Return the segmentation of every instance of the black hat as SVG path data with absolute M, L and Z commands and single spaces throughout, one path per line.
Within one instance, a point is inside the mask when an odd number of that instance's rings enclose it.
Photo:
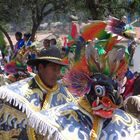
M 69 65 L 67 64 L 62 61 L 61 54 L 59 49 L 55 47 L 53 47 L 46 50 L 44 50 L 40 52 L 40 56 L 38 58 L 34 59 L 32 59 L 28 60 L 27 64 L 29 65 L 33 65 L 36 66 L 43 61 L 46 61 L 58 64 L 64 66 Z

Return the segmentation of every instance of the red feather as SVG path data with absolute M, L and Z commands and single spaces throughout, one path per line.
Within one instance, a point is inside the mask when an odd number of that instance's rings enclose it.
M 105 51 L 106 49 L 106 54 L 111 50 L 113 49 L 113 46 L 117 44 L 120 40 L 118 40 L 118 36 L 113 36 L 115 37 L 111 37 L 108 41 L 107 46 L 106 44 L 106 48 Z
M 105 31 L 105 28 L 107 24 L 104 22 L 99 22 L 97 23 L 93 23 L 89 25 L 86 27 L 85 28 L 82 34 L 82 37 L 86 40 L 84 41 L 93 40 L 95 38 L 97 38 L 104 29 Z

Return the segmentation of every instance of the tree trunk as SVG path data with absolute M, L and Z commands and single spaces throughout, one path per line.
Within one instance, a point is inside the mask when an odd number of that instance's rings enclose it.
M 98 20 L 99 19 L 99 15 L 98 6 L 99 3 L 94 0 L 86 0 L 86 5 L 89 10 L 91 14 L 93 19 L 96 20 Z
M 36 24 L 34 23 L 32 27 L 32 33 L 31 40 L 34 41 L 35 40 L 35 36 L 38 28 L 40 24 L 41 23 Z
M 8 41 L 12 51 L 14 50 L 13 43 L 9 35 L 5 29 L 0 25 L 0 29 L 2 32 L 6 37 Z

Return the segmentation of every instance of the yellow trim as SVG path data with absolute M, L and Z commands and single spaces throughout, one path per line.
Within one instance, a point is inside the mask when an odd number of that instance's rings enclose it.
M 60 58 L 48 56 L 44 57 L 40 57 L 36 59 L 48 59 L 61 61 L 63 60 Z
M 74 96 L 70 93 L 66 87 L 64 87 L 64 88 L 66 92 L 69 97 L 69 98 L 65 100 L 68 102 L 72 102 L 77 103 L 76 97 L 75 99 Z
M 92 115 L 94 115 L 92 113 L 92 109 L 90 104 L 86 99 L 85 97 L 81 97 L 78 102 L 79 105 L 89 113 Z
M 28 129 L 27 127 L 27 131 L 29 138 L 29 140 L 36 140 L 36 136 L 35 132 L 33 128 L 29 127 Z
M 99 129 L 101 128 L 98 128 L 102 126 L 98 125 L 102 122 L 100 122 L 101 118 L 97 116 L 92 117 L 94 118 L 94 121 L 93 126 L 91 132 L 90 140 L 95 140 L 99 137 L 98 133 L 99 135 Z
M 84 109 L 89 113 L 90 113 L 93 118 L 93 127 L 92 127 L 90 140 L 96 140 L 98 136 L 101 125 L 101 118 L 92 114 L 92 109 L 90 104 L 86 99 L 85 97 L 81 97 L 78 102 L 80 106 Z
M 52 96 L 54 96 L 50 93 L 52 92 L 48 92 L 46 95 L 45 100 L 44 102 L 41 110 L 45 110 L 49 109 L 51 101 L 52 101 Z
M 52 92 L 56 92 L 59 88 L 57 83 L 53 88 L 49 88 L 46 86 L 45 85 L 42 81 L 38 75 L 36 75 L 35 78 L 36 82 L 38 85 L 43 91 L 43 92 L 47 92 L 43 105 L 41 110 L 44 110 L 49 109 L 49 106 L 51 102 L 53 94 L 52 93 Z

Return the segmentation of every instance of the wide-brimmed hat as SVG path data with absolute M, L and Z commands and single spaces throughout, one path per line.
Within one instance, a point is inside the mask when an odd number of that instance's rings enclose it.
M 28 60 L 27 64 L 30 65 L 36 66 L 43 61 L 46 61 L 58 64 L 62 66 L 66 66 L 69 65 L 64 62 L 63 61 L 61 57 L 61 54 L 59 49 L 55 47 L 51 47 L 53 48 L 50 48 L 46 50 L 45 49 L 40 52 L 40 56 L 38 58 L 34 59 L 32 59 Z

